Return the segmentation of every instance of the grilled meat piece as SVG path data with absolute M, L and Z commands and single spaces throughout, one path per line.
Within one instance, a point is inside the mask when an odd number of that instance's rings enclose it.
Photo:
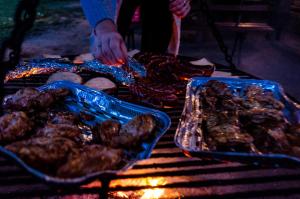
M 32 129 L 33 125 L 29 118 L 28 117 L 24 112 L 11 112 L 13 113 L 6 114 L 0 118 L 0 143 L 10 143 L 21 139 L 25 137 L 29 134 Z
M 36 134 L 36 136 L 41 137 L 63 137 L 68 138 L 74 141 L 79 142 L 81 137 L 82 132 L 81 131 L 77 126 L 68 124 L 48 124 L 43 128 L 38 130 Z
M 53 105 L 55 101 L 59 100 L 67 95 L 69 91 L 65 89 L 56 89 L 52 90 L 44 91 L 41 92 L 34 88 L 25 88 L 20 90 L 15 93 L 15 94 L 7 96 L 4 101 L 3 107 L 10 110 L 19 111 L 32 112 L 36 111 L 45 110 Z
M 155 120 L 152 115 L 139 115 L 121 127 L 121 126 L 118 122 L 109 120 L 109 121 L 104 122 L 98 126 L 95 137 L 97 138 L 101 138 L 102 143 L 107 146 L 115 148 L 125 148 L 129 149 L 140 145 L 142 141 L 148 139 L 154 129 L 156 125 Z
M 94 133 L 94 137 L 96 141 L 100 142 L 101 141 L 104 145 L 111 146 L 117 146 L 117 144 L 112 144 L 114 141 L 115 143 L 114 139 L 116 139 L 116 141 L 119 139 L 119 134 L 121 126 L 121 125 L 118 121 L 112 120 L 109 120 L 102 122 L 98 127 Z
M 55 124 L 65 124 L 74 125 L 78 124 L 79 120 L 79 118 L 74 114 L 70 112 L 59 112 L 57 113 L 53 113 L 48 116 L 50 116 L 48 120 L 48 123 Z
M 16 154 L 25 162 L 33 167 L 38 169 L 47 173 L 51 173 L 55 170 L 60 166 L 65 163 L 69 154 L 76 152 L 78 148 L 77 144 L 72 141 L 72 140 L 60 137 L 55 137 L 51 138 L 45 137 L 37 137 L 39 138 L 34 138 L 27 140 L 16 142 L 6 146 L 5 148 L 11 151 Z
M 206 133 L 207 131 L 206 140 L 208 145 L 211 150 L 226 151 L 245 151 L 249 152 L 251 149 L 251 145 L 253 141 L 252 136 L 247 133 L 243 132 L 242 131 L 239 125 L 238 117 L 237 113 L 231 112 L 213 112 L 211 113 L 207 113 L 204 119 L 206 126 Z
M 284 104 L 278 100 L 274 98 L 274 96 L 271 92 L 267 92 L 262 89 L 261 87 L 253 85 L 246 88 L 245 94 L 246 100 L 244 101 L 244 105 L 245 107 L 250 109 L 255 108 L 266 108 L 270 109 L 283 110 L 284 108 Z
M 291 143 L 292 144 L 296 146 L 299 146 L 300 148 L 300 124 L 298 124 L 290 126 L 287 132 L 287 136 L 289 140 Z
M 262 125 L 267 128 L 271 128 L 281 126 L 285 126 L 287 123 L 282 112 L 277 110 L 271 109 L 266 109 L 262 108 L 264 109 L 252 109 L 245 111 L 240 112 L 240 115 L 239 113 L 241 123 L 246 126 L 253 126 Z
M 118 168 L 123 159 L 123 151 L 119 149 L 114 149 L 99 145 L 90 145 L 82 148 L 79 153 L 74 153 L 70 155 L 67 162 L 58 169 L 57 174 L 60 177 L 65 178 L 69 178 L 78 177 L 93 173 L 98 172 L 105 170 L 114 170 Z
M 166 86 L 162 84 L 152 85 L 154 84 L 149 85 L 145 84 L 140 84 L 136 83 L 138 84 L 133 84 L 129 86 L 129 90 L 138 100 L 143 102 L 147 104 L 151 104 L 152 105 L 161 107 L 167 105 L 173 105 L 177 103 L 178 101 L 178 97 L 176 96 L 177 92 L 174 88 L 169 88 L 169 86 Z
M 149 114 L 145 115 L 141 115 L 137 116 L 130 121 L 121 128 L 120 132 L 121 136 L 123 134 L 128 134 L 132 135 L 137 138 L 135 139 L 140 139 L 144 140 L 148 138 L 153 131 L 156 125 L 156 124 L 155 120 L 153 116 Z
M 163 107 L 172 106 L 178 103 L 178 98 L 177 94 L 183 93 L 186 87 L 181 85 L 186 85 L 186 81 L 195 76 L 201 76 L 210 75 L 213 70 L 202 67 L 191 67 L 188 62 L 184 62 L 172 55 L 165 55 L 146 52 L 142 52 L 135 55 L 134 58 L 144 65 L 147 71 L 147 77 L 142 79 L 137 80 L 136 82 L 129 87 L 130 92 L 140 101 L 152 105 L 159 107 Z
M 207 145 L 208 143 L 210 149 L 216 151 L 241 151 L 250 152 L 251 148 L 251 145 L 253 141 L 253 137 L 247 133 L 241 132 L 241 131 L 240 127 L 234 125 L 228 124 L 224 124 L 216 126 L 215 126 L 209 129 L 208 128 Z
M 34 108 L 38 107 L 40 103 L 39 102 L 40 93 L 37 89 L 33 88 L 25 88 L 17 91 L 15 94 L 5 97 L 4 104 L 4 108 L 19 111 L 29 111 L 29 112 L 33 111 Z M 49 96 L 49 102 L 52 102 L 53 100 L 54 99 Z
M 254 137 L 254 142 L 253 142 L 257 149 L 258 149 L 263 153 L 289 153 L 291 149 L 290 145 L 287 138 L 285 134 L 285 129 L 279 127 L 277 128 L 266 128 L 262 126 L 258 125 L 257 126 L 250 128 L 248 128 L 248 132 Z

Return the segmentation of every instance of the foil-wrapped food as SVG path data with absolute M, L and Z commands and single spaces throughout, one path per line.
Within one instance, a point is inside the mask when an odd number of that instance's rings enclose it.
M 298 116 L 293 116 L 298 110 L 297 109 L 290 111 L 288 106 L 274 91 L 275 86 L 269 85 L 269 88 L 260 82 L 246 84 L 245 82 L 236 87 L 230 82 L 235 80 L 226 80 L 218 79 L 211 80 L 205 79 L 197 86 L 190 87 L 190 91 L 180 124 L 177 130 L 175 138 L 175 142 L 183 148 L 192 151 L 231 152 L 258 154 L 284 154 L 292 156 L 300 157 L 300 142 L 298 142 L 299 130 Z
M 53 58 L 47 58 L 45 59 L 34 59 L 21 63 L 17 65 L 15 70 L 11 71 L 6 75 L 5 80 L 6 81 L 27 77 L 38 74 L 50 74 L 58 71 L 78 73 L 82 71 L 88 71 L 96 73 L 103 75 L 107 75 L 116 80 L 116 81 L 125 85 L 128 85 L 134 82 L 135 77 L 146 77 L 146 71 L 144 67 L 133 58 L 128 58 L 128 64 L 119 67 L 107 65 L 103 64 L 96 60 L 88 61 L 81 64 L 75 64 L 66 59 L 60 58 L 61 59 Z
M 108 76 L 118 83 L 128 86 L 130 92 L 137 101 L 156 107 L 172 107 L 178 103 L 178 94 L 184 93 L 187 80 L 195 76 L 211 76 L 214 70 L 214 66 L 210 65 L 204 66 L 194 65 L 190 63 L 172 55 L 150 53 L 146 52 L 141 52 L 134 55 L 134 58 L 128 57 L 128 63 L 118 67 L 103 64 L 96 60 L 90 60 L 79 64 L 75 64 L 67 60 L 50 58 L 44 59 L 35 59 L 19 64 L 14 71 L 10 71 L 6 76 L 6 81 L 30 76 L 38 74 L 51 74 L 57 72 L 64 72 L 79 73 L 83 71 L 92 72 L 101 75 Z M 81 78 L 69 77 L 69 79 L 74 80 L 78 83 L 82 82 Z M 49 82 L 56 80 L 56 76 L 50 77 Z
M 95 107 L 92 109 L 83 110 L 80 105 L 74 105 L 74 100 L 79 91 L 82 96 L 83 91 L 75 89 L 75 93 L 66 88 L 59 87 L 59 83 L 54 83 L 54 88 L 50 88 L 46 90 L 41 90 L 34 88 L 25 88 L 18 91 L 14 94 L 7 96 L 4 101 L 3 107 L 6 112 L 0 119 L 0 147 L 2 152 L 6 150 L 11 152 L 19 158 L 27 165 L 47 175 L 62 179 L 70 179 L 107 171 L 117 171 L 123 168 L 131 162 L 137 160 L 139 155 L 145 158 L 145 150 L 150 151 L 153 143 L 157 138 L 157 132 L 161 126 L 161 122 L 157 119 L 158 117 L 146 112 L 133 117 L 127 114 L 126 120 L 118 120 L 117 117 L 108 117 L 108 113 L 102 112 L 103 116 L 100 120 L 101 114 L 95 112 Z M 100 105 L 96 101 L 100 96 L 94 96 L 94 102 Z M 102 103 L 107 99 L 102 95 Z M 74 107 L 79 112 L 71 111 Z M 145 148 L 145 143 L 152 143 Z M 162 134 L 166 129 L 164 125 Z M 87 96 L 83 96 L 88 102 Z M 85 107 L 89 107 L 86 103 Z M 68 85 L 71 87 L 75 85 Z

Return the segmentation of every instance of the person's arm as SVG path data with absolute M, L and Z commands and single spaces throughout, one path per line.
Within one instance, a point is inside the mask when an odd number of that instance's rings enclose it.
M 92 52 L 96 59 L 99 59 L 102 63 L 112 65 L 117 65 L 124 64 L 127 60 L 127 50 L 125 44 L 121 35 L 117 32 L 117 28 L 115 24 L 115 20 L 117 13 L 117 0 L 81 0 L 81 4 L 83 8 L 85 14 L 87 18 L 94 30 L 95 39 L 94 48 L 92 48 Z
M 88 20 L 90 24 L 93 28 L 95 28 L 97 24 L 104 20 L 108 19 L 112 21 L 115 21 L 117 9 L 117 0 L 80 0 L 84 13 Z

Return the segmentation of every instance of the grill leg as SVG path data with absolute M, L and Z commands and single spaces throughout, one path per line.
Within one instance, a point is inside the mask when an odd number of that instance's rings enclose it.
M 109 186 L 111 179 L 107 179 L 100 181 L 102 182 L 102 186 L 100 190 L 100 199 L 108 199 Z

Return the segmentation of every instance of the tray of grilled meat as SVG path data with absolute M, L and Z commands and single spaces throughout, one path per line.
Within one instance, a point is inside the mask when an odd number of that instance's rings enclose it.
M 116 175 L 130 168 L 140 160 L 148 158 L 159 139 L 170 126 L 170 119 L 165 113 L 125 102 L 112 97 L 103 92 L 92 89 L 81 85 L 66 81 L 58 81 L 38 88 L 24 88 L 11 95 L 5 97 L 3 104 L 5 113 L 0 119 L 0 152 L 15 161 L 33 175 L 49 183 L 66 185 L 81 184 L 96 179 L 101 179 Z
M 279 84 L 271 81 L 263 80 L 256 80 L 221 78 L 203 78 L 199 77 L 191 80 L 187 86 L 187 90 L 185 106 L 174 138 L 176 145 L 182 149 L 186 155 L 204 158 L 259 164 L 270 164 L 276 166 L 300 166 L 300 106 L 288 98 Z

